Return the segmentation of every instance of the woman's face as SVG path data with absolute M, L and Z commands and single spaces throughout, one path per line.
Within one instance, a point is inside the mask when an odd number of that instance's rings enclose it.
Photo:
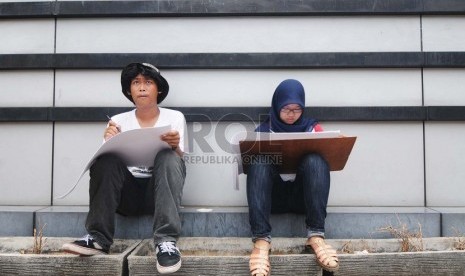
M 289 104 L 285 106 L 280 110 L 280 119 L 285 123 L 291 125 L 295 123 L 301 116 L 303 111 L 301 107 L 297 104 Z

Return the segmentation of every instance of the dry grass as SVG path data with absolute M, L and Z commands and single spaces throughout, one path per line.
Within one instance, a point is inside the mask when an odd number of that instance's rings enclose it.
M 33 243 L 32 254 L 41 254 L 45 243 L 45 239 L 43 237 L 43 230 L 45 226 L 45 225 L 40 226 L 40 223 L 38 232 L 36 228 L 35 227 L 33 231 L 34 238 Z
M 355 250 L 355 247 L 351 241 L 347 241 L 349 242 L 344 243 L 341 249 L 341 253 L 349 254 L 353 254 Z
M 399 239 L 401 243 L 400 252 L 411 252 L 422 251 L 424 250 L 423 241 L 422 228 L 420 223 L 418 223 L 418 230 L 415 232 L 410 231 L 405 223 L 402 223 L 398 217 L 399 226 L 395 227 L 390 224 L 388 226 L 378 229 L 379 231 L 384 232 L 388 232 L 395 238 Z
M 341 246 L 340 252 L 346 254 L 356 254 L 354 253 L 365 251 L 370 253 L 374 252 L 374 249 L 370 247 L 369 242 L 363 239 L 359 242 L 358 246 L 350 241 L 345 242 L 342 247 Z
M 453 227 L 453 229 L 456 234 L 457 239 L 454 244 L 454 249 L 459 250 L 465 250 L 465 238 L 462 233 L 460 233 L 457 229 Z
M 45 225 L 40 226 L 40 222 L 39 224 L 39 229 L 38 231 L 35 227 L 33 230 L 33 244 L 32 248 L 27 249 L 23 249 L 19 251 L 22 254 L 43 254 L 43 252 L 44 246 L 46 242 L 46 238 L 43 237 L 43 230 L 45 226 Z

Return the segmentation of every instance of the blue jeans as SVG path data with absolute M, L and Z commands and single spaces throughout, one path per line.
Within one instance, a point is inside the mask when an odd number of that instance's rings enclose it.
M 295 182 L 285 181 L 280 177 L 277 165 L 269 163 L 269 159 L 264 156 L 260 156 L 256 162 L 250 165 L 247 177 L 247 197 L 249 208 L 249 220 L 251 227 L 253 242 L 260 238 L 271 242 L 271 236 L 270 213 L 304 213 L 308 237 L 318 235 L 324 237 L 326 212 L 327 205 L 330 187 L 330 178 L 329 167 L 326 161 L 318 154 L 313 153 L 305 156 L 301 161 L 297 169 Z
M 89 210 L 86 222 L 86 228 L 88 232 L 104 249 L 108 249 L 112 245 L 115 228 L 115 212 L 126 216 L 153 215 L 153 237 L 155 244 L 165 241 L 176 241 L 179 237 L 181 230 L 181 220 L 179 211 L 186 172 L 184 161 L 172 149 L 166 149 L 159 152 L 155 158 L 154 163 L 153 176 L 149 178 L 135 178 L 130 172 L 120 158 L 113 154 L 106 154 L 99 157 L 90 169 L 90 180 L 89 193 L 90 197 Z

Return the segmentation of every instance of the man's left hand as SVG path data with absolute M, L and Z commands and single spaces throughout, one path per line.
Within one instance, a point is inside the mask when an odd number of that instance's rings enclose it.
M 166 142 L 170 145 L 172 149 L 177 149 L 179 145 L 180 140 L 180 136 L 178 131 L 174 130 L 172 130 L 166 133 L 161 136 L 161 140 Z

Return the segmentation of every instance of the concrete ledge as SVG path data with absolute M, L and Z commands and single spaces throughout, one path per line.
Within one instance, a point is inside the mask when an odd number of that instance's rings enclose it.
M 413 232 L 418 230 L 420 224 L 424 237 L 441 237 L 441 212 L 429 208 L 419 207 L 329 207 L 326 223 L 326 232 L 327 238 L 336 239 L 359 238 L 363 239 L 374 238 L 391 238 L 390 233 L 377 231 L 381 228 L 389 226 L 397 227 L 404 225 Z M 182 236 L 187 237 L 251 237 L 247 207 L 194 207 L 190 206 L 182 208 L 181 215 L 183 225 Z M 88 210 L 88 206 L 53 206 L 36 211 L 35 225 L 46 224 L 43 235 L 54 237 L 78 237 L 86 234 L 85 221 Z M 115 238 L 150 238 L 152 234 L 152 216 L 130 217 L 124 217 L 117 214 Z M 306 232 L 304 215 L 298 214 L 275 214 L 270 218 L 273 229 L 272 237 L 306 237 Z
M 248 227 L 248 219 L 247 208 L 215 208 L 211 209 L 195 208 L 183 208 L 181 212 L 181 216 L 183 223 L 183 236 L 232 236 L 236 237 L 245 236 L 250 236 L 250 231 Z M 88 210 L 88 206 L 54 206 L 45 208 L 36 213 L 35 225 L 37 226 L 45 224 L 44 235 L 54 237 L 78 237 L 86 234 L 85 223 Z M 128 217 L 122 216 L 117 214 L 115 224 L 115 238 L 150 238 L 152 235 L 152 216 Z
M 454 237 L 461 236 L 461 237 L 465 236 L 465 207 L 433 207 L 432 209 L 441 213 L 441 228 L 443 237 Z
M 34 223 L 37 228 L 44 226 L 43 230 L 44 236 L 53 237 L 78 237 L 83 236 L 87 233 L 85 229 L 85 221 L 88 210 L 88 206 L 53 206 L 42 209 L 36 212 L 36 215 Z
M 35 224 L 37 228 L 39 223 L 46 225 L 44 229 L 44 235 L 52 237 L 78 237 L 83 236 L 88 233 L 85 228 L 85 224 L 88 211 L 88 206 L 52 206 L 41 210 L 36 213 Z M 115 224 L 115 238 L 147 238 L 152 236 L 152 220 L 150 216 L 132 217 L 125 217 L 117 214 Z
M 248 207 L 207 207 L 203 208 L 189 207 L 185 207 L 182 211 L 182 217 L 183 227 L 182 236 L 199 237 L 205 236 L 214 237 L 247 237 L 251 236 L 248 219 Z
M 0 236 L 33 236 L 34 218 L 34 212 L 41 209 L 45 207 L 37 206 L 0 206 Z
M 339 239 L 346 238 L 356 238 L 360 239 L 369 238 L 376 238 L 380 239 L 393 237 L 389 233 L 385 232 L 380 232 L 379 229 L 391 225 L 396 228 L 404 224 L 410 231 L 414 232 L 418 230 L 419 225 L 421 225 L 421 229 L 424 237 L 441 237 L 441 231 L 440 213 L 429 208 L 423 207 L 329 207 L 326 222 L 326 229 L 327 237 Z

